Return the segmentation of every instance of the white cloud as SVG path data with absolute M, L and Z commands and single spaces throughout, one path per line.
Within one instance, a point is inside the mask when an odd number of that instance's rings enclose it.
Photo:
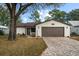
M 39 9 L 38 11 L 41 16 L 43 14 Z
M 38 9 L 38 11 L 40 15 L 40 19 L 43 21 L 46 19 L 43 19 L 47 16 L 51 17 L 50 16 L 49 13 L 48 15 L 49 10 L 45 10 L 39 11 Z
M 48 14 L 48 13 L 44 15 L 47 16 L 52 17 Z

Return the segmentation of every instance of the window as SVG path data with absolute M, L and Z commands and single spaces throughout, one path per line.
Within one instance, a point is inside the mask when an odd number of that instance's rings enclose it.
M 31 32 L 35 32 L 35 28 L 31 28 Z

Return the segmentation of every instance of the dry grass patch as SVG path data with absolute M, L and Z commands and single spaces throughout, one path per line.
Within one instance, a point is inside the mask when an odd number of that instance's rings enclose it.
M 8 41 L 7 38 L 8 37 L 0 36 L 0 55 L 1 55 L 5 56 L 4 55 L 8 56 L 6 55 L 11 56 L 29 56 L 33 55 L 31 56 L 37 55 L 41 55 L 41 54 L 46 48 L 47 47 L 45 43 L 42 38 L 32 38 L 22 37 L 18 37 L 16 41 Z
M 75 40 L 79 41 L 79 36 L 72 36 L 71 38 Z

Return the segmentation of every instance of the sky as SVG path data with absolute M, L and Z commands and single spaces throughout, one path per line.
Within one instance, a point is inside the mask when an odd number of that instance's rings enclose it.
M 79 9 L 79 3 L 69 3 L 65 4 L 59 8 L 58 7 L 59 10 L 67 12 L 67 13 L 75 9 Z M 51 10 L 53 10 L 48 8 L 47 9 L 39 11 L 38 11 L 40 15 L 40 20 L 41 18 L 43 22 L 45 19 L 43 19 L 47 16 L 51 16 L 47 13 Z M 31 19 L 29 19 L 31 13 L 29 12 L 27 13 L 26 13 L 23 15 L 21 17 L 23 21 L 23 23 L 30 22 L 34 21 Z

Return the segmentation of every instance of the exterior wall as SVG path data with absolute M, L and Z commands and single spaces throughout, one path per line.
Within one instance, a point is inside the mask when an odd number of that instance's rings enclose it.
M 25 33 L 27 36 L 27 28 L 25 28 Z
M 5 34 L 9 34 L 9 28 L 6 26 L 4 26 L 0 25 L 0 31 L 1 29 L 4 33 Z
M 64 32 L 65 34 L 64 35 L 65 37 L 69 36 L 70 38 L 70 26 L 66 27 L 65 26 Z
M 19 27 L 16 29 L 17 34 L 23 34 L 23 33 L 27 35 L 27 28 Z M 29 29 L 30 31 L 30 35 L 34 34 L 36 32 L 31 32 L 31 28 Z
M 4 33 L 5 34 L 9 34 L 9 29 L 7 28 L 0 28 L 0 31 L 1 29 Z
M 24 33 L 25 34 L 26 33 L 26 29 L 21 27 L 18 27 L 16 30 L 16 34 L 23 34 Z
M 79 35 L 79 27 L 73 27 L 72 25 L 71 29 L 71 33 L 75 32 L 75 33 Z
M 36 27 L 36 36 L 38 36 L 42 37 L 42 30 L 41 32 L 42 27 L 64 27 L 64 35 L 65 37 L 70 36 L 70 26 L 63 24 L 52 20 L 41 24 L 38 24 Z
M 1 29 L 4 33 L 5 34 L 9 34 L 9 28 L 0 28 L 0 31 Z
M 7 28 L 2 30 L 4 31 L 4 34 L 9 34 L 9 29 Z
M 36 36 L 38 36 L 43 37 L 40 35 L 42 35 L 41 31 L 42 33 L 41 28 L 41 26 L 36 26 Z

